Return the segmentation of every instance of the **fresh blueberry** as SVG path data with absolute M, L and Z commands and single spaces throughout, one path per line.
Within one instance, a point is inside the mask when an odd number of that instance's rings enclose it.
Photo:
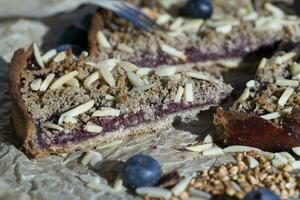
M 186 15 L 187 15 L 191 17 L 196 18 L 209 19 L 211 16 L 213 12 L 213 6 L 210 0 L 190 0 L 186 3 L 185 8 Z
M 76 55 L 80 55 L 80 54 L 83 50 L 79 47 L 75 45 L 69 44 L 64 44 L 60 45 L 55 48 L 57 51 L 58 52 L 67 51 L 68 49 L 72 49 L 72 52 Z
M 161 176 L 161 169 L 159 163 L 152 157 L 147 155 L 137 154 L 128 159 L 125 163 L 122 170 L 122 176 L 124 183 L 127 187 L 134 188 L 136 188 L 146 186 L 153 186 L 153 185 L 157 184 Z
M 300 0 L 294 0 L 293 7 L 294 11 L 299 15 L 300 15 Z
M 260 189 L 252 191 L 245 196 L 244 200 L 280 200 L 280 197 L 273 192 L 267 189 L 263 188 Z

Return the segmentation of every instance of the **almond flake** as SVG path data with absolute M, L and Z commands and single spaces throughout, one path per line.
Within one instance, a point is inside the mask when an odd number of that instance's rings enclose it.
M 295 159 L 290 153 L 286 152 L 280 152 L 279 154 L 287 159 L 289 163 L 290 162 L 295 161 Z
M 65 130 L 60 126 L 50 122 L 47 122 L 43 123 L 43 126 L 46 128 L 52 129 L 60 131 L 61 131 Z
M 224 153 L 222 149 L 216 146 L 214 147 L 213 147 L 204 151 L 203 152 L 203 156 L 213 156 L 224 155 Z
M 76 124 L 78 122 L 76 118 L 72 117 L 67 117 L 65 118 L 64 119 L 64 123 Z
M 294 80 L 300 81 L 300 73 L 299 73 L 291 78 L 293 79 Z
M 72 78 L 65 83 L 65 84 L 72 87 L 76 87 L 76 88 L 80 87 L 79 81 L 75 78 Z
M 83 158 L 82 157 L 81 164 L 85 165 L 89 165 L 92 159 L 96 157 L 101 159 L 102 161 L 102 156 L 99 152 L 93 151 L 88 152 Z
M 182 97 L 184 92 L 184 88 L 181 86 L 179 86 L 177 90 L 176 97 L 175 95 L 174 102 L 177 103 L 181 102 Z
M 78 71 L 73 71 L 71 72 L 70 72 L 60 77 L 51 84 L 50 88 L 51 90 L 55 90 L 59 88 L 68 81 L 72 79 L 75 76 L 79 74 Z
M 291 161 L 291 166 L 292 170 L 299 170 L 300 168 L 300 161 L 293 161 L 292 163 Z
M 187 102 L 193 102 L 194 98 L 193 89 L 193 85 L 190 83 L 189 83 L 185 85 L 184 92 L 184 100 Z
M 88 57 L 89 55 L 90 54 L 86 51 L 82 51 L 81 54 L 82 57 Z
M 98 31 L 96 36 L 99 47 L 99 49 L 110 49 L 112 48 L 111 45 L 106 37 L 102 31 Z
M 295 52 L 291 52 L 289 53 L 288 53 L 282 56 L 279 56 L 275 58 L 275 63 L 279 65 L 280 65 L 296 56 L 297 54 Z
M 272 13 L 272 15 L 276 18 L 284 18 L 285 16 L 285 15 L 284 11 L 279 8 L 276 6 L 270 3 L 266 3 L 265 5 L 265 9 Z
M 96 67 L 97 64 L 94 62 L 93 62 L 87 61 L 89 62 L 85 62 L 85 64 L 92 67 Z
M 261 115 L 260 117 L 267 120 L 275 119 L 281 117 L 281 114 L 278 112 L 272 112 L 274 113 L 270 113 L 265 115 Z
M 146 85 L 138 87 L 134 87 L 131 91 L 134 91 L 139 92 L 148 90 L 154 87 L 155 85 L 156 87 L 156 84 L 152 84 L 150 85 Z
M 95 111 L 92 115 L 94 117 L 108 117 L 106 116 L 118 117 L 120 115 L 121 111 L 121 110 L 116 109 L 107 107 L 103 107 L 99 110 Z
M 247 88 L 251 88 L 255 87 L 256 83 L 256 81 L 255 80 L 251 80 L 247 82 L 246 85 Z
M 229 68 L 229 69 L 233 68 L 237 68 L 240 64 L 241 60 L 239 59 L 225 59 L 227 60 L 223 60 L 217 61 L 217 64 L 222 66 L 223 67 Z
M 51 73 L 49 74 L 48 74 L 44 81 L 42 83 L 39 89 L 41 91 L 46 91 L 53 80 L 55 76 L 55 74 Z
M 91 109 L 94 105 L 94 100 L 91 100 L 74 108 L 62 114 L 61 115 L 59 119 L 59 124 L 61 124 L 64 120 L 66 118 L 70 117 L 74 117 L 86 112 L 87 111 Z
M 160 46 L 162 50 L 163 51 L 168 54 L 172 56 L 174 56 L 184 61 L 186 61 L 187 58 L 184 52 L 176 49 L 177 48 L 175 48 L 164 43 L 161 43 Z
M 183 25 L 184 21 L 182 17 L 180 17 L 176 18 L 176 20 L 170 25 L 169 29 L 172 31 L 174 31 L 178 29 Z
M 159 15 L 156 21 L 157 24 L 159 25 L 163 25 L 167 23 L 171 20 L 171 16 L 168 14 L 163 14 Z
M 242 17 L 243 21 L 255 21 L 258 17 L 258 16 L 257 12 L 252 12 Z
M 42 60 L 44 63 L 48 63 L 53 57 L 57 55 L 57 50 L 56 49 L 52 49 L 48 51 L 42 56 Z
M 137 70 L 138 68 L 135 64 L 125 61 L 120 61 L 118 64 L 118 66 L 122 67 L 124 70 L 132 72 Z
M 110 71 L 112 71 L 117 65 L 120 61 L 120 60 L 112 58 L 110 59 L 106 59 L 108 60 L 103 61 L 100 63 L 99 64 L 100 68 L 98 67 L 100 69 L 101 67 L 105 67 L 106 68 Z M 97 67 L 99 65 L 95 66 Z
M 229 19 L 215 20 L 210 20 L 206 21 L 206 25 L 210 27 L 216 28 L 222 26 L 228 25 L 232 26 L 236 26 L 240 25 L 240 21 L 236 19 L 230 18 Z
M 268 60 L 269 59 L 263 58 L 260 63 L 258 67 L 258 69 L 265 68 L 267 64 Z
M 300 73 L 300 65 L 298 63 L 294 62 L 293 62 L 291 66 L 290 71 L 292 76 L 295 76 Z
M 186 150 L 194 152 L 202 152 L 213 147 L 213 144 L 211 143 L 207 143 L 209 144 L 204 144 L 192 146 L 189 146 L 185 147 Z
M 238 97 L 237 102 L 242 102 L 246 100 L 247 100 L 250 95 L 250 89 L 249 88 L 245 88 L 243 92 L 239 98 Z
M 172 194 L 169 190 L 163 188 L 155 187 L 140 187 L 136 189 L 136 193 L 142 196 L 147 196 L 145 195 L 155 198 L 162 198 L 168 200 L 171 198 Z
M 209 134 L 207 135 L 205 136 L 207 137 L 205 137 L 203 142 L 204 144 L 213 143 L 213 137 Z
M 275 154 L 271 152 L 263 151 L 259 151 L 255 152 L 259 155 L 260 155 L 268 159 L 268 160 L 272 160 L 274 158 Z
M 222 33 L 225 34 L 230 33 L 232 29 L 232 26 L 230 25 L 223 25 L 225 26 L 220 26 L 216 27 L 216 32 Z
M 155 74 L 159 76 L 171 76 L 175 75 L 176 71 L 176 67 L 162 67 L 164 68 L 160 68 L 155 71 Z
M 101 146 L 97 147 L 97 149 L 102 149 L 115 146 L 119 145 L 123 143 L 123 140 L 118 140 L 108 143 L 104 144 Z
M 94 72 L 87 77 L 84 81 L 84 83 L 83 83 L 86 88 L 88 87 L 94 82 L 100 78 L 100 75 L 98 71 Z
M 84 129 L 88 132 L 94 133 L 98 133 L 102 132 L 103 128 L 100 126 L 91 122 L 89 122 L 85 125 Z
M 283 107 L 286 103 L 292 94 L 293 94 L 294 90 L 293 88 L 287 87 L 282 95 L 278 101 L 278 104 Z
M 100 72 L 105 81 L 112 87 L 115 87 L 116 85 L 115 79 L 114 78 L 111 72 L 111 71 L 104 66 L 101 66 L 100 68 Z
M 114 182 L 113 186 L 114 190 L 118 192 L 123 191 L 127 190 L 126 189 L 123 185 L 123 181 L 120 175 L 118 176 L 117 176 Z
M 210 77 L 207 75 L 200 72 L 196 72 L 192 71 L 191 72 L 187 72 L 186 75 L 193 78 L 201 80 L 210 81 L 208 82 L 212 81 L 211 77 Z
M 247 156 L 248 167 L 251 169 L 252 169 L 258 166 L 259 164 L 259 162 L 254 158 L 250 156 Z
M 300 147 L 293 147 L 292 150 L 296 155 L 300 156 Z
M 67 55 L 66 56 L 66 52 L 61 52 L 57 54 L 53 59 L 54 62 L 60 62 L 66 59 Z
M 88 183 L 92 183 L 96 184 L 100 183 L 100 178 L 96 176 L 86 175 L 81 175 L 77 177 L 81 178 L 79 179 L 81 180 L 85 183 L 87 184 Z
M 30 88 L 34 91 L 38 91 L 39 90 L 42 83 L 42 79 L 38 78 L 40 79 L 37 79 L 31 82 L 33 83 L 30 84 Z
M 197 33 L 204 22 L 202 19 L 194 19 L 196 20 L 192 20 L 186 21 L 184 25 L 175 31 L 180 32 L 184 32 L 188 33 L 195 34 Z
M 224 152 L 227 153 L 240 153 L 244 152 L 255 151 L 257 152 L 262 151 L 260 149 L 253 147 L 242 145 L 232 145 L 234 146 L 229 146 L 223 149 Z
M 198 189 L 191 188 L 189 192 L 190 196 L 191 196 L 190 200 L 193 200 L 195 197 L 195 200 L 207 200 L 212 199 L 212 195 L 210 193 L 202 191 Z
M 276 80 L 275 84 L 279 86 L 286 86 L 295 87 L 299 86 L 299 81 L 295 80 L 283 79 L 278 79 L 280 80 Z
M 116 99 L 117 98 L 111 95 L 105 95 L 105 100 L 112 101 Z
M 144 82 L 140 77 L 133 73 L 129 71 L 127 71 L 127 75 L 129 80 L 132 85 L 137 87 L 144 86 Z
M 118 44 L 117 49 L 126 53 L 133 54 L 135 52 L 134 49 L 123 43 L 122 44 Z
M 38 47 L 36 43 L 34 43 L 33 46 L 33 50 L 34 56 L 38 64 L 41 68 L 44 68 L 45 66 L 42 59 L 41 54 Z
M 286 164 L 287 164 L 287 162 L 283 162 L 283 161 L 278 159 L 274 159 L 271 161 L 273 166 L 276 167 L 281 167 Z
M 154 70 L 150 68 L 138 68 L 136 72 L 137 75 L 140 76 L 147 75 L 152 71 Z
M 190 177 L 186 177 L 174 186 L 171 190 L 172 193 L 176 196 L 177 196 L 186 190 L 191 180 L 192 180 L 193 176 L 188 176 Z

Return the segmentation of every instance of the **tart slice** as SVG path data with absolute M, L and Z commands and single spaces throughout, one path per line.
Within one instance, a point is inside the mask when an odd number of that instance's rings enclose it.
M 277 151 L 282 150 L 289 150 L 294 146 L 299 146 L 300 142 L 300 89 L 299 85 L 300 75 L 299 52 L 297 50 L 287 53 L 282 52 L 269 59 L 263 59 L 258 67 L 256 80 L 249 81 L 245 90 L 232 107 L 230 112 L 219 109 L 215 117 L 215 123 L 220 130 L 222 142 L 226 145 L 246 145 L 258 147 L 265 150 Z
M 163 7 L 156 1 L 146 1 L 140 0 L 138 5 L 143 7 L 144 12 L 154 19 L 164 29 L 151 32 L 144 32 L 132 24 L 120 18 L 109 12 L 104 11 L 100 11 L 94 16 L 89 33 L 89 41 L 91 52 L 95 54 L 100 53 L 106 60 L 110 57 L 116 57 L 127 60 L 138 65 L 150 67 L 157 67 L 167 65 L 180 65 L 184 63 L 198 63 L 201 65 L 207 65 L 215 63 L 231 67 L 236 66 L 243 57 L 250 53 L 262 48 L 267 47 L 273 48 L 277 42 L 286 40 L 290 41 L 299 36 L 299 18 L 286 12 L 276 5 L 266 1 L 234 0 L 222 1 L 224 0 L 212 0 L 214 7 L 214 12 L 211 19 L 206 20 L 189 18 L 179 15 L 173 7 L 169 10 Z
M 184 118 L 194 117 L 198 112 L 220 104 L 231 92 L 232 88 L 220 79 L 204 72 L 193 72 L 177 73 L 175 67 L 168 67 L 155 70 L 148 68 L 139 68 L 130 62 L 114 59 L 104 60 L 88 55 L 85 51 L 78 59 L 70 52 L 62 52 L 58 53 L 53 49 L 42 56 L 36 45 L 26 50 L 19 50 L 15 53 L 10 65 L 9 75 L 11 90 L 13 120 L 18 135 L 23 138 L 25 152 L 34 157 L 40 157 L 52 153 L 56 154 L 97 147 L 103 143 L 130 136 L 162 129 L 171 126 L 173 119 L 177 116 Z

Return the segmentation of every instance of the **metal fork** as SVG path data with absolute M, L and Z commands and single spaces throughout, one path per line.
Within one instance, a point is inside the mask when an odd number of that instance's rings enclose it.
M 117 15 L 130 21 L 136 25 L 137 26 L 146 31 L 150 31 L 154 29 L 159 27 L 156 23 L 156 22 L 151 19 L 145 14 L 141 11 L 141 9 L 127 2 L 125 2 L 121 0 L 94 0 L 90 2 L 92 3 L 103 8 L 110 10 L 117 14 Z

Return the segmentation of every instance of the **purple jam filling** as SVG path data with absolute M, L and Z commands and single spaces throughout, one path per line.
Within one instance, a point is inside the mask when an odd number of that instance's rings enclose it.
M 122 129 L 126 129 L 135 126 L 140 125 L 138 124 L 149 122 L 150 120 L 145 118 L 145 114 L 146 113 L 142 112 L 127 114 L 117 117 L 95 117 L 90 119 L 90 121 L 102 127 L 103 129 L 101 133 L 90 133 L 84 130 L 84 128 L 82 125 L 80 128 L 74 129 L 71 133 L 67 133 L 63 132 L 53 131 L 53 137 L 50 145 L 57 146 L 61 145 L 65 145 L 68 143 L 75 143 L 91 138 L 101 135 L 105 135 L 106 133 Z M 160 106 L 156 109 L 155 114 L 157 120 L 167 115 L 191 108 L 196 107 L 202 105 L 194 105 L 190 103 L 183 102 L 177 103 L 172 102 L 165 107 Z M 45 147 L 45 142 L 41 139 L 45 137 L 43 132 L 39 130 L 38 139 L 39 144 L 41 147 Z

